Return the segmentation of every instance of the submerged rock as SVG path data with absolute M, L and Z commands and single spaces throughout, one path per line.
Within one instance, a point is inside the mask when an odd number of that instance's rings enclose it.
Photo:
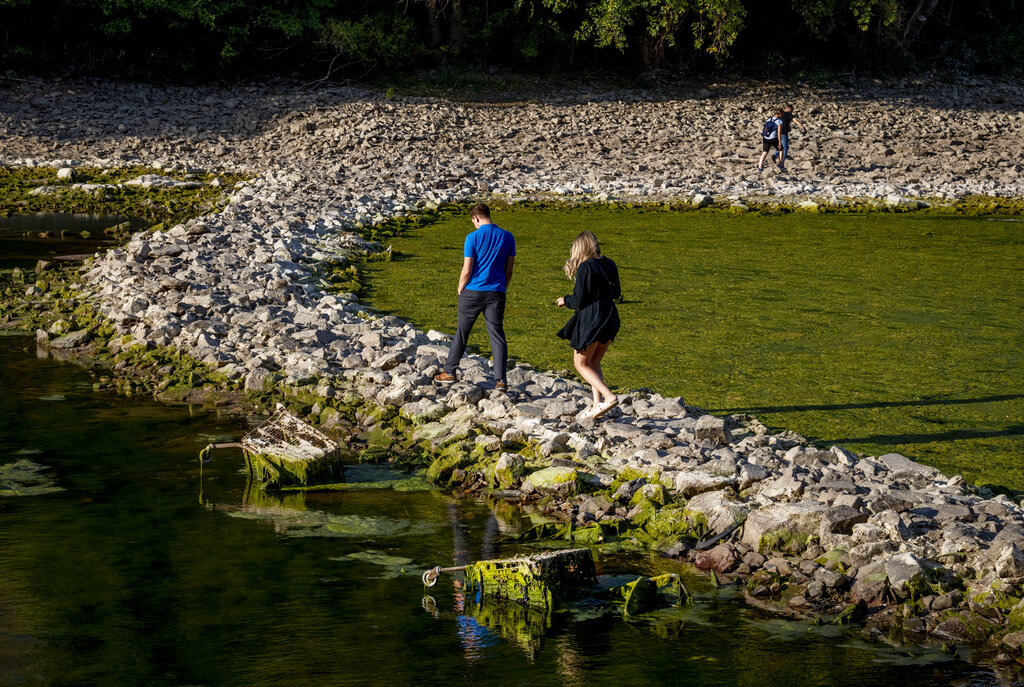
M 26 459 L 22 459 L 12 463 L 0 465 L 0 497 L 27 496 L 33 496 L 64 491 L 64 489 L 55 485 L 55 481 L 52 475 L 46 473 L 49 468 Z

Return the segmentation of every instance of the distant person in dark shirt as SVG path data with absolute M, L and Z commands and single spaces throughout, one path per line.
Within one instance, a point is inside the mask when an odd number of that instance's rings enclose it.
M 761 139 L 762 141 L 762 152 L 757 164 L 757 171 L 761 173 L 765 161 L 769 152 L 773 150 L 779 150 L 781 137 L 780 132 L 782 121 L 781 117 L 784 112 L 781 108 L 770 118 L 765 123 L 762 129 Z M 773 160 L 777 153 L 772 151 Z M 780 164 L 780 169 L 784 169 Z
M 444 370 L 433 377 L 435 381 L 446 383 L 456 381 L 455 372 L 465 351 L 469 334 L 479 315 L 483 313 L 491 344 L 493 363 L 493 376 L 496 390 L 506 390 L 507 344 L 503 327 L 507 288 L 512 276 L 515 257 L 515 242 L 512 234 L 492 223 L 488 206 L 479 203 L 470 210 L 470 217 L 475 229 L 467 235 L 464 245 L 464 261 L 457 288 L 458 300 L 458 313 L 457 328 Z
M 800 129 L 802 133 L 806 134 L 806 129 L 800 121 L 794 117 L 792 105 L 787 105 L 779 116 L 782 121 L 779 132 L 780 138 L 781 154 L 778 160 L 778 167 L 785 172 L 785 163 L 787 159 L 790 146 L 790 142 L 789 133 L 793 124 L 797 125 Z M 776 159 L 777 154 L 773 153 L 771 158 Z
M 569 340 L 574 350 L 573 363 L 580 376 L 593 387 L 593 406 L 580 413 L 579 419 L 598 418 L 619 404 L 617 396 L 606 385 L 601 367 L 601 361 L 621 326 L 614 299 L 622 296 L 616 264 L 602 254 L 596 237 L 591 231 L 582 231 L 573 243 L 569 260 L 563 265 L 567 276 L 575 282 L 573 293 L 556 299 L 556 306 L 569 308 L 576 311 L 567 324 L 558 332 L 558 337 Z

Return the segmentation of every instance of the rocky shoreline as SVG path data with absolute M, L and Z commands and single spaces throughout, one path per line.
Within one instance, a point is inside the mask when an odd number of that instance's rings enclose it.
M 751 597 L 781 600 L 789 607 L 846 621 L 865 620 L 915 636 L 1004 647 L 1003 660 L 1019 660 L 1024 634 L 1024 514 L 1018 504 L 898 455 L 865 457 L 835 446 L 823 451 L 791 433 L 771 434 L 753 417 L 717 418 L 658 394 L 632 393 L 605 421 L 575 421 L 590 394 L 580 383 L 519 365 L 510 370 L 508 395 L 485 389 L 488 362 L 474 355 L 463 361 L 461 382 L 442 388 L 431 380 L 447 350 L 446 336 L 372 313 L 350 294 L 332 292 L 328 274 L 355 253 L 380 251 L 350 230 L 418 209 L 492 194 L 513 199 L 533 195 L 705 202 L 708 196 L 734 202 L 780 199 L 833 205 L 854 201 L 909 206 L 973 195 L 1024 197 L 1019 150 L 1024 144 L 1024 94 L 1015 84 L 976 80 L 953 84 L 917 82 L 822 89 L 710 84 L 675 94 L 565 92 L 541 102 L 467 103 L 387 96 L 350 87 L 307 92 L 280 86 L 184 88 L 85 82 L 24 82 L 9 90 L 0 110 L 4 165 L 121 167 L 142 163 L 165 171 L 215 168 L 249 172 L 256 178 L 233 189 L 225 210 L 157 232 L 144 232 L 87 265 L 79 290 L 104 325 L 65 322 L 38 337 L 56 348 L 77 348 L 98 334 L 111 352 L 181 349 L 253 394 L 284 388 L 310 399 L 309 416 L 329 427 L 352 418 L 368 448 L 413 448 L 430 461 L 428 478 L 466 492 L 492 491 L 551 517 L 532 536 L 595 543 L 614 540 L 688 558 L 720 579 L 741 579 Z M 756 133 L 771 104 L 791 100 L 812 133 L 795 141 L 792 173 L 754 172 Z

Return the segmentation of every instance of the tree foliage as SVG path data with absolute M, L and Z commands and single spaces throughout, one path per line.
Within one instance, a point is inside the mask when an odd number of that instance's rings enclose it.
M 1024 65 L 1024 0 L 780 0 L 766 3 L 749 0 L 0 0 L 0 68 L 66 70 L 158 76 L 171 79 L 291 71 L 352 76 L 422 67 L 486 64 L 515 69 L 594 67 L 601 69 L 710 69 L 728 64 L 758 70 L 767 67 L 797 71 L 811 65 L 821 68 L 882 70 L 905 67 L 995 71 L 1011 71 Z

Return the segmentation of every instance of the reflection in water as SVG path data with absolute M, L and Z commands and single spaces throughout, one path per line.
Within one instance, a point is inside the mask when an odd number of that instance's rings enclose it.
M 270 492 L 258 487 L 249 487 L 246 491 L 241 505 L 218 504 L 208 503 L 210 509 L 224 512 L 231 517 L 272 523 L 275 533 L 290 537 L 325 537 L 352 538 L 368 540 L 378 537 L 419 536 L 430 534 L 437 531 L 439 525 L 428 521 L 396 518 L 383 515 L 366 515 L 351 513 L 335 513 L 309 508 L 307 504 L 308 492 Z
M 484 595 L 474 595 L 474 598 L 466 600 L 462 611 L 465 615 L 459 617 L 461 635 L 463 621 L 470 622 L 482 631 L 491 636 L 498 635 L 519 645 L 530 659 L 536 658 L 543 645 L 545 635 L 551 629 L 552 613 L 548 610 L 498 599 Z

